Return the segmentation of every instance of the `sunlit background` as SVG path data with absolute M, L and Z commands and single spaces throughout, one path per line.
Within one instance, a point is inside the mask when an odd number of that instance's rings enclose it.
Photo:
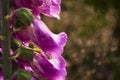
M 120 0 L 62 0 L 62 6 L 61 19 L 59 20 L 55 19 L 51 19 L 47 17 L 43 16 L 44 21 L 48 26 L 54 33 L 58 33 L 62 31 L 66 32 L 68 36 L 68 40 L 63 55 L 66 60 L 67 64 L 67 70 L 68 74 L 67 76 L 67 80 L 120 80 Z

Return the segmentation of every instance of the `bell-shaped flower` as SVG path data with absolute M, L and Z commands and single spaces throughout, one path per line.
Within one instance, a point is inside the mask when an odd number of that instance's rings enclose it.
M 22 56 L 18 56 L 20 57 L 16 58 L 19 68 L 22 69 L 26 70 L 33 73 L 32 77 L 33 76 L 32 80 L 33 79 L 38 80 L 42 78 L 49 80 L 65 80 L 67 74 L 66 69 L 66 63 L 64 59 L 61 55 L 54 57 L 56 56 L 50 56 L 49 54 L 42 51 L 43 52 L 35 52 L 37 51 L 33 52 L 34 56 L 33 56 L 32 60 L 22 58 L 24 57 Z
M 16 31 L 16 29 L 20 29 L 20 30 L 14 33 L 13 36 L 25 43 L 31 40 L 33 42 L 40 48 L 45 52 L 50 54 L 51 55 L 57 56 L 56 55 L 57 52 L 57 55 L 63 53 L 63 47 L 65 46 L 67 37 L 66 33 L 62 32 L 63 33 L 56 34 L 52 33 L 45 24 L 40 18 L 39 16 L 34 17 L 29 9 L 25 8 L 21 8 L 21 9 L 16 10 L 11 20 L 11 24 L 14 30 L 14 27 Z
M 54 55 L 55 56 L 59 55 L 63 53 L 63 49 L 66 43 L 67 39 L 67 37 L 66 33 L 62 32 L 58 34 L 56 34 L 52 33 L 41 19 L 37 18 L 33 20 L 30 26 L 23 30 L 21 30 L 15 33 L 14 34 L 15 37 L 23 42 L 26 42 L 30 40 L 36 44 L 39 48 L 42 48 L 40 49 L 52 56 Z
M 37 18 L 34 20 L 33 21 L 31 24 L 31 27 L 26 28 L 28 29 L 28 33 L 30 37 L 31 41 L 32 41 L 42 50 L 52 56 L 54 55 L 55 56 L 59 55 L 63 53 L 63 48 L 65 45 L 67 40 L 67 36 L 66 33 L 62 32 L 58 34 L 56 34 L 52 33 L 44 23 L 44 22 Z
M 52 56 L 49 60 L 47 56 L 39 54 L 36 54 L 36 55 L 33 60 L 33 64 L 31 65 L 33 70 L 34 71 L 36 71 L 34 72 L 45 78 L 49 80 L 65 80 L 66 74 L 67 74 L 66 71 L 65 66 L 66 68 L 66 64 L 62 56 L 56 57 L 58 58 L 53 57 Z
M 60 7 L 61 0 L 12 0 L 14 10 L 15 9 L 22 8 L 23 7 L 31 9 L 33 11 L 34 15 L 39 15 L 41 13 L 49 17 L 54 17 L 59 19 L 59 15 L 61 10 L 61 5 Z
M 40 53 L 36 53 L 36 54 L 33 59 L 33 61 L 26 61 L 22 59 L 23 60 L 17 60 L 20 62 L 19 65 L 23 66 L 20 68 L 33 72 L 33 74 L 36 74 L 32 76 L 37 76 L 33 78 L 35 79 L 40 78 L 40 79 L 43 78 L 49 80 L 65 80 L 67 74 L 66 69 L 66 65 L 65 61 L 62 56 L 56 57 L 57 58 L 53 57 L 49 58 L 51 56 L 47 56 L 44 52 Z

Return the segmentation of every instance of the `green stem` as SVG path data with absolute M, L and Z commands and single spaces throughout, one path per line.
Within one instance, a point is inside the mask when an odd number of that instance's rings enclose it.
M 2 40 L 2 48 L 3 52 L 2 56 L 3 60 L 3 64 L 2 71 L 3 69 L 4 80 L 7 80 L 11 77 L 12 71 L 11 65 L 12 67 L 11 62 L 11 60 L 7 58 L 11 57 L 10 56 L 10 49 L 11 43 L 10 45 L 11 35 L 9 25 L 9 21 L 5 19 L 5 16 L 8 15 L 9 11 L 9 0 L 0 0 L 1 2 L 1 7 L 0 5 L 2 13 L 2 17 L 1 20 L 2 20 L 1 24 L 2 36 L 6 37 L 4 38 L 6 39 Z

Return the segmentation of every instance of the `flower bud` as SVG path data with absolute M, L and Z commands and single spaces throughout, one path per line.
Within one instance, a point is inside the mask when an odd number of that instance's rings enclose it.
M 29 26 L 34 19 L 34 15 L 32 13 L 30 9 L 25 8 L 21 8 L 16 10 L 15 10 L 12 17 L 12 25 L 15 29 L 22 28 L 23 29 Z

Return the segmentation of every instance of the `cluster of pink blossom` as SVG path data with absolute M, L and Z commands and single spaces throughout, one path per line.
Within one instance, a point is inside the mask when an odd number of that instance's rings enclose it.
M 60 19 L 59 14 L 60 16 L 61 5 L 60 7 L 61 1 L 62 0 L 11 0 L 12 8 L 10 9 L 14 11 L 10 20 L 10 28 L 13 30 L 20 29 L 12 33 L 14 38 L 21 42 L 23 47 L 29 47 L 33 49 L 33 47 L 30 47 L 30 46 L 32 42 L 35 47 L 36 48 L 40 50 L 38 51 L 32 51 L 34 55 L 32 59 L 32 60 L 25 59 L 21 57 L 15 57 L 14 60 L 19 66 L 18 66 L 19 68 L 33 73 L 31 79 L 32 80 L 40 80 L 39 76 L 48 80 L 65 80 L 66 74 L 67 76 L 66 67 L 66 63 L 63 57 L 62 56 L 63 50 L 67 40 L 67 36 L 65 32 L 60 32 L 62 33 L 56 34 L 52 33 L 43 21 L 41 20 L 40 15 L 41 14 L 42 14 L 51 18 L 55 18 Z M 3 80 L 2 73 L 2 69 L 0 69 L 0 80 Z M 10 52 L 14 54 L 15 50 L 10 49 L 13 50 Z M 0 50 L 0 51 L 2 54 L 2 50 Z M 24 54 L 24 50 L 23 53 L 21 54 Z M 30 52 L 26 53 L 29 54 L 29 53 Z M 14 79 L 16 79 L 15 77 Z

